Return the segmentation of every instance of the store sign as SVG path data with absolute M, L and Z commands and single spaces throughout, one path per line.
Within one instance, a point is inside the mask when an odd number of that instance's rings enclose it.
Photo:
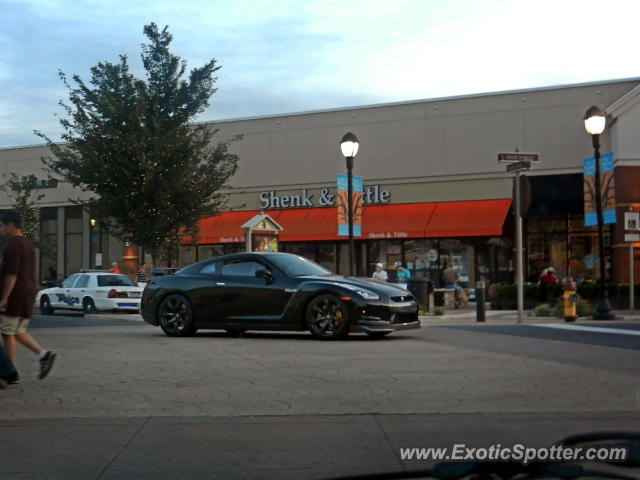
M 259 197 L 260 209 L 267 209 L 309 208 L 314 207 L 327 207 L 336 206 L 336 195 L 330 188 L 322 188 L 317 197 L 312 192 L 307 189 L 301 189 L 299 193 L 282 195 L 273 190 L 260 192 Z M 391 195 L 389 191 L 381 189 L 379 185 L 377 184 L 370 186 L 364 186 L 362 194 L 362 205 L 381 204 L 389 204 Z

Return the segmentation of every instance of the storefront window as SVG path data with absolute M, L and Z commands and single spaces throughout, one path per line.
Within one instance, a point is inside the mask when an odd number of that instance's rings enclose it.
M 336 270 L 336 244 L 331 242 L 322 243 L 318 243 L 317 252 L 317 256 L 316 261 L 321 265 L 334 273 Z
M 532 217 L 527 220 L 527 280 L 536 282 L 544 268 L 554 267 L 559 278 L 568 276 L 573 278 L 579 283 L 586 281 L 596 281 L 599 277 L 598 240 L 596 227 L 584 227 L 584 220 L 583 215 L 560 218 L 540 218 Z M 605 246 L 609 245 L 609 227 L 605 225 Z M 609 264 L 610 257 L 609 248 L 605 248 L 605 264 Z
M 440 266 L 442 270 L 447 265 L 452 265 L 457 269 L 462 286 L 469 286 L 473 287 L 475 283 L 475 258 L 473 246 L 457 239 L 447 239 L 439 241 L 440 257 Z
M 425 239 L 416 239 L 414 240 L 406 240 L 403 245 L 404 255 L 404 260 L 406 267 L 410 270 L 412 278 L 419 278 L 428 280 L 432 280 L 438 276 L 438 261 L 439 257 L 437 240 Z
M 282 245 L 282 250 L 286 252 L 302 256 L 310 260 L 315 261 L 316 259 L 316 244 L 312 242 L 307 243 L 303 243 L 291 242 Z
M 197 252 L 197 256 L 198 260 L 202 260 L 228 254 L 243 252 L 245 249 L 245 245 L 241 243 L 233 243 L 231 244 L 226 244 L 204 245 L 198 246 Z

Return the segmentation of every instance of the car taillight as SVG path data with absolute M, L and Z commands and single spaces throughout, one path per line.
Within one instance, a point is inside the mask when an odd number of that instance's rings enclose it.
M 117 298 L 119 296 L 118 292 L 114 289 L 111 289 L 108 294 L 108 298 Z

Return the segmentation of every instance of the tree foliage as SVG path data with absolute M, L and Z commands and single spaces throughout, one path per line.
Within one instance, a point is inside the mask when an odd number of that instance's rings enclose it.
M 189 123 L 209 105 L 209 100 L 216 90 L 214 73 L 219 69 L 214 58 L 200 68 L 192 69 L 186 79 L 186 63 L 168 50 L 172 39 L 167 26 L 161 31 L 152 23 L 143 28 L 149 43 L 142 45 L 141 57 L 146 76 L 145 80 L 136 79 L 131 72 L 125 55 L 121 55 L 119 63 L 102 62 L 91 68 L 91 79 L 87 84 L 77 75 L 72 76 L 76 86 L 71 86 L 63 72 L 59 75 L 69 91 L 69 104 L 60 102 L 67 115 L 60 122 L 64 129 L 62 145 L 54 143 L 44 134 L 37 132 L 47 143 L 54 156 L 42 159 L 51 172 L 82 190 L 96 194 L 87 206 L 107 231 L 121 238 L 127 238 L 155 256 L 166 249 L 172 250 L 186 235 L 196 238 L 198 220 L 216 213 L 224 206 L 225 198 L 221 191 L 237 170 L 237 156 L 229 152 L 231 139 L 214 144 L 213 139 L 216 131 L 207 125 Z
M 13 209 L 19 213 L 22 221 L 22 225 L 21 229 L 24 236 L 28 238 L 37 247 L 39 242 L 40 208 L 36 206 L 38 201 L 44 197 L 44 194 L 38 193 L 34 193 L 37 187 L 38 182 L 35 175 L 19 176 L 14 173 L 3 174 L 3 182 L 0 186 L 0 189 L 6 194 L 10 201 Z M 3 249 L 4 244 L 1 245 Z

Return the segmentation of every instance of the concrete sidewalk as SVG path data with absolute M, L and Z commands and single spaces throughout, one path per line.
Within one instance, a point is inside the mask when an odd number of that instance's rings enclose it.
M 430 460 L 401 460 L 400 448 L 452 448 L 456 444 L 486 448 L 497 443 L 506 448 L 520 443 L 528 448 L 545 447 L 569 435 L 592 430 L 625 430 L 637 420 L 637 412 L 587 412 L 565 413 L 400 415 L 299 415 L 293 416 L 80 418 L 0 421 L 3 439 L 0 443 L 0 477 L 14 479 L 203 479 L 321 479 L 348 475 L 403 471 L 429 468 L 434 462 Z

